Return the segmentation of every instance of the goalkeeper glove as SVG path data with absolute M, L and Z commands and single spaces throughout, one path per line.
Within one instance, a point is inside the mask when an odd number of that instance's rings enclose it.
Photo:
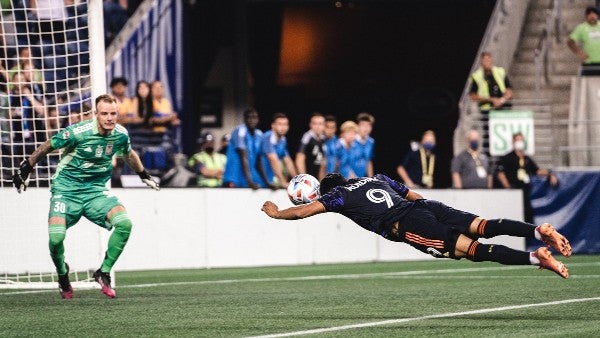
M 18 192 L 25 191 L 29 183 L 29 176 L 33 169 L 28 160 L 29 159 L 24 159 L 20 164 L 18 171 L 13 175 L 12 179 L 15 186 Z
M 137 173 L 143 182 L 148 186 L 155 190 L 160 190 L 159 185 L 156 181 L 154 181 L 147 171 L 145 169 L 141 172 L 139 172 Z

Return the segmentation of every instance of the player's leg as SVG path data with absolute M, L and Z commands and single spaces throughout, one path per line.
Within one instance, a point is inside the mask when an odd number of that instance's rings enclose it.
M 91 221 L 109 230 L 114 229 L 109 239 L 104 259 L 100 268 L 94 274 L 94 278 L 102 286 L 102 293 L 112 298 L 116 297 L 116 292 L 112 289 L 111 282 L 110 271 L 123 251 L 130 235 L 132 224 L 130 219 L 124 206 L 119 202 L 117 198 L 109 194 L 99 193 L 94 196 L 85 206 L 84 215 Z
M 567 257 L 571 256 L 572 250 L 569 241 L 562 235 L 549 223 L 545 223 L 540 226 L 536 226 L 532 224 L 524 222 L 501 218 L 487 220 L 478 217 L 471 222 L 469 227 L 468 234 L 475 238 L 479 237 L 488 238 L 494 237 L 498 235 L 508 235 L 529 238 L 535 238 L 543 242 Z
M 493 244 L 483 244 L 462 234 L 457 237 L 454 254 L 456 258 L 466 258 L 475 262 L 490 261 L 508 265 L 534 265 L 551 270 L 564 278 L 569 278 L 568 270 L 564 264 L 554 258 L 546 247 L 541 247 L 533 252 L 529 252 L 512 249 L 503 245 Z
M 69 269 L 68 265 L 65 261 L 64 241 L 66 237 L 66 231 L 69 226 L 76 223 L 80 216 L 81 206 L 78 201 L 73 201 L 63 194 L 54 194 L 51 198 L 48 222 L 49 242 L 49 249 L 51 258 L 55 266 L 58 275 L 59 291 L 62 297 L 68 299 L 73 298 L 73 290 L 70 284 L 68 273 Z

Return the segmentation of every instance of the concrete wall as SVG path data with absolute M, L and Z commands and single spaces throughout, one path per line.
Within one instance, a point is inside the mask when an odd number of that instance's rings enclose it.
M 282 207 L 292 206 L 284 191 L 236 189 L 165 189 L 157 192 L 144 188 L 112 189 L 127 208 L 134 223 L 134 228 L 129 242 L 115 268 L 121 270 L 283 265 L 427 259 L 432 258 L 404 244 L 387 241 L 359 227 L 343 216 L 328 213 L 297 221 L 274 220 L 261 213 L 260 208 L 265 199 L 272 200 Z M 0 189 L 0 231 L 2 238 L 0 249 L 0 271 L 51 271 L 52 266 L 47 247 L 47 213 L 50 194 L 47 189 L 31 189 L 19 195 L 12 189 Z M 433 190 L 421 192 L 425 197 L 442 201 L 456 208 L 470 211 L 487 218 L 503 218 L 522 219 L 521 192 L 516 190 Z M 67 232 L 66 258 L 73 270 L 99 267 L 109 233 L 83 219 Z M 524 249 L 524 240 L 519 238 L 497 237 L 496 241 L 518 249 Z

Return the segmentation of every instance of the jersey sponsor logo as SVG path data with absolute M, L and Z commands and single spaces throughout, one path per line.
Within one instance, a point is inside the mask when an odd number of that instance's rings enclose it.
M 69 131 L 67 130 L 65 130 L 62 136 L 63 138 L 64 139 L 68 139 L 70 135 Z
M 110 141 L 109 144 L 108 142 L 106 146 L 105 153 L 107 155 L 112 155 L 113 145 L 112 141 L 111 143 Z

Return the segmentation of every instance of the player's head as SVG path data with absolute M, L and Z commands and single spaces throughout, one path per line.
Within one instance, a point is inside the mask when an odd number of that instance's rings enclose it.
M 254 131 L 257 127 L 259 122 L 259 115 L 257 111 L 255 109 L 251 108 L 247 108 L 243 113 L 244 122 L 247 127 L 250 131 Z
M 373 126 L 375 122 L 375 119 L 373 115 L 367 112 L 362 112 L 357 115 L 358 133 L 363 139 L 370 135 L 372 131 Z
M 347 183 L 347 181 L 345 177 L 338 173 L 329 173 L 321 180 L 320 184 L 320 188 L 319 188 L 321 196 L 331 191 L 335 187 L 343 185 Z
M 117 112 L 117 103 L 116 99 L 112 96 L 107 94 L 99 95 L 95 100 L 95 109 L 98 128 L 100 134 L 104 134 L 108 133 L 114 129 L 116 125 L 118 113 Z
M 325 116 L 325 120 L 324 133 L 325 137 L 329 139 L 335 135 L 337 131 L 337 120 L 335 116 L 331 115 L 327 115 Z
M 272 118 L 271 127 L 272 131 L 279 137 L 286 135 L 289 129 L 289 120 L 286 114 L 282 113 L 275 113 Z
M 324 130 L 325 123 L 325 119 L 323 114 L 318 112 L 315 112 L 311 114 L 309 125 L 310 130 L 316 135 L 322 135 Z
M 340 127 L 340 138 L 345 141 L 348 146 L 352 144 L 352 143 L 356 138 L 356 136 L 358 132 L 358 125 L 353 121 L 345 121 Z

